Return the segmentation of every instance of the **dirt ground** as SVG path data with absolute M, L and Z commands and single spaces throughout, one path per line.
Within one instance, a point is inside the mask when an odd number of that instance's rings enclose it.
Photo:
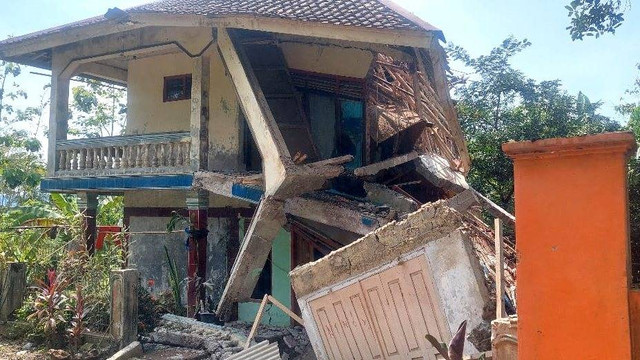
M 25 343 L 17 341 L 11 341 L 4 338 L 0 336 L 0 360 L 12 360 L 16 359 L 25 360 L 39 360 L 50 359 L 42 350 L 35 349 L 29 350 L 23 350 Z M 0 326 L 0 335 L 1 333 L 2 329 Z

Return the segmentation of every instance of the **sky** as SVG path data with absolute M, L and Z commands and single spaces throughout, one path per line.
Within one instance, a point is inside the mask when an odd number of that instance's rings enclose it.
M 613 110 L 639 73 L 635 66 L 640 59 L 640 1 L 633 4 L 627 13 L 625 22 L 615 35 L 606 35 L 598 39 L 591 38 L 584 41 L 571 41 L 567 28 L 569 20 L 564 5 L 570 0 L 395 0 L 402 6 L 443 31 L 448 42 L 464 47 L 474 56 L 486 54 L 510 35 L 520 39 L 527 38 L 533 45 L 513 59 L 513 64 L 528 76 L 537 80 L 561 80 L 566 90 L 576 95 L 581 90 L 593 101 L 603 101 L 602 113 L 620 121 L 625 120 Z M 20 35 L 102 14 L 110 7 L 126 8 L 148 2 L 147 0 L 0 0 L 0 38 Z M 37 69 L 27 69 L 20 78 L 20 83 L 34 99 L 39 98 L 48 79 L 43 76 L 30 74 Z M 454 70 L 461 65 L 452 63 Z

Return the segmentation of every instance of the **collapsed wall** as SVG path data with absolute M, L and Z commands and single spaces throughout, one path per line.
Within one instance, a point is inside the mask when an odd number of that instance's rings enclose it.
M 317 261 L 294 269 L 290 274 L 293 288 L 317 357 L 321 359 L 394 357 L 435 359 L 436 351 L 425 339 L 426 334 L 434 335 L 444 342 L 449 341 L 462 321 L 467 320 L 471 334 L 477 328 L 485 327 L 483 316 L 489 298 L 481 267 L 464 229 L 463 217 L 443 200 L 425 205 L 399 222 L 392 222 Z M 465 349 L 467 354 L 477 352 L 476 346 L 467 340 Z

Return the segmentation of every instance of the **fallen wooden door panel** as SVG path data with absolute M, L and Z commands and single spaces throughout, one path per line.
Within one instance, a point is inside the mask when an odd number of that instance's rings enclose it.
M 449 340 L 450 335 L 446 321 L 441 309 L 425 255 L 421 255 L 402 263 L 395 265 L 376 274 L 369 275 L 342 288 L 310 301 L 309 307 L 316 322 L 328 359 L 415 359 L 436 360 L 436 351 L 424 338 L 428 332 L 445 342 Z

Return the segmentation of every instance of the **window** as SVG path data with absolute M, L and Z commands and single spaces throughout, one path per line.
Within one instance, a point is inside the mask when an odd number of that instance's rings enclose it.
M 163 101 L 167 102 L 191 99 L 192 78 L 191 74 L 184 74 L 186 75 L 181 75 L 166 77 L 164 78 L 164 82 Z

